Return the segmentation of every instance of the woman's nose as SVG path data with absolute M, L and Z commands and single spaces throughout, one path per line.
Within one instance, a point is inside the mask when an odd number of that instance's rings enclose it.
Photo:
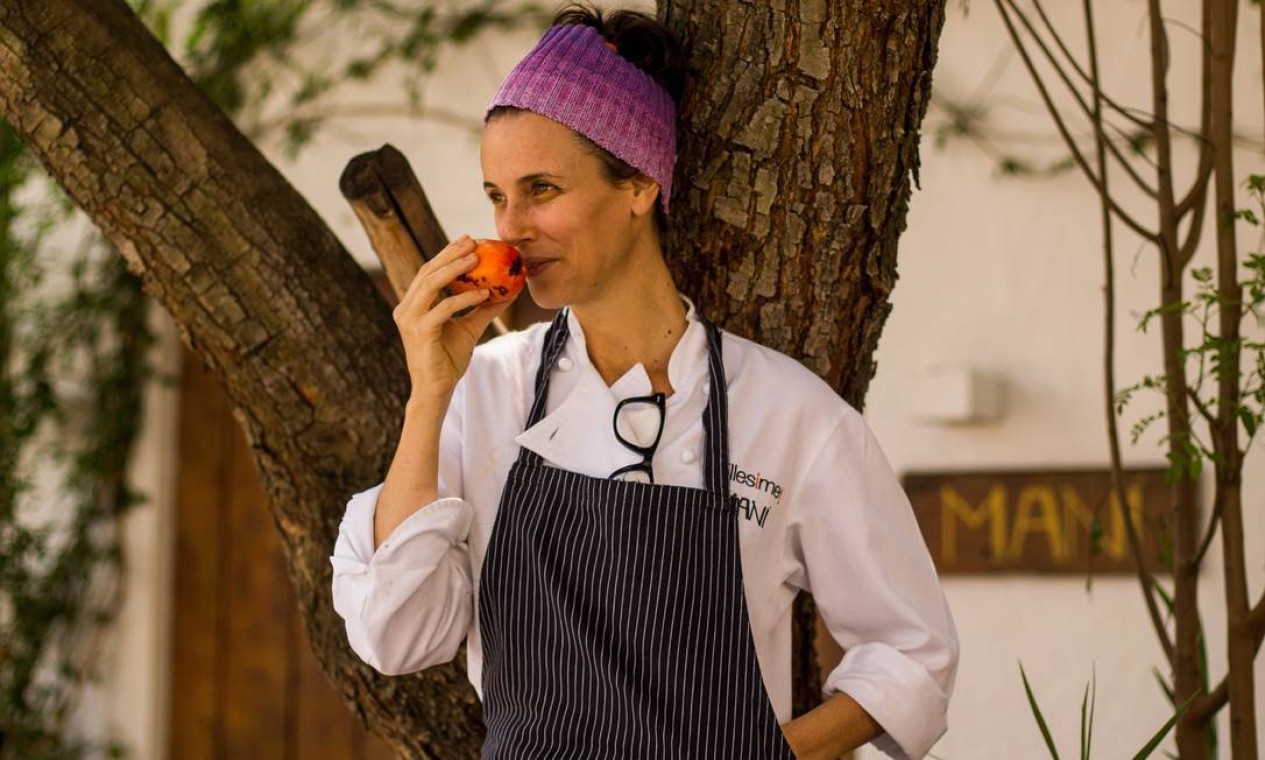
M 503 241 L 515 245 L 532 239 L 532 227 L 529 210 L 523 202 L 507 201 L 496 220 L 498 234 Z

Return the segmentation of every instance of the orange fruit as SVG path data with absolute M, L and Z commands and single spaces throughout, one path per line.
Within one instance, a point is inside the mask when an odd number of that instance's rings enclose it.
M 489 298 L 483 303 L 496 303 L 512 300 L 522 291 L 526 283 L 525 266 L 520 252 L 512 246 L 500 240 L 476 239 L 475 252 L 480 259 L 473 269 L 456 277 L 447 287 L 452 294 L 487 288 L 490 292 Z

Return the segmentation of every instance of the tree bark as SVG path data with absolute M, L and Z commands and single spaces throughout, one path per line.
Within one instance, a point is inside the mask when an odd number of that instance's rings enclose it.
M 799 359 L 860 410 L 875 367 L 872 357 L 890 308 L 888 298 L 897 278 L 896 249 L 918 167 L 919 126 L 925 114 L 945 7 L 943 0 L 884 2 L 809 0 L 754 4 L 731 0 L 663 0 L 664 20 L 685 39 L 692 71 L 679 124 L 673 222 L 665 247 L 675 278 L 712 321 Z M 812 602 L 802 597 L 796 604 L 795 710 L 797 715 L 819 703 L 820 677 L 812 654 Z
M 908 0 L 884 3 L 816 0 L 753 4 L 731 0 L 665 1 L 667 22 L 685 35 L 693 68 L 680 127 L 674 198 L 680 204 L 667 245 L 677 280 L 691 286 L 702 310 L 734 332 L 753 337 L 801 360 L 860 409 L 875 366 L 871 359 L 890 308 L 888 298 L 897 278 L 896 249 L 918 167 L 919 128 L 926 109 L 945 3 Z
M 1238 279 L 1239 260 L 1236 234 L 1234 161 L 1233 152 L 1233 77 L 1239 7 L 1238 0 L 1210 0 L 1212 65 L 1211 114 L 1212 129 L 1208 136 L 1214 159 L 1215 223 L 1218 291 L 1223 300 L 1218 313 L 1219 338 L 1226 347 L 1218 380 L 1217 429 L 1212 430 L 1218 453 L 1225 459 L 1215 465 L 1221 513 L 1227 630 L 1230 747 L 1233 758 L 1245 760 L 1259 757 L 1256 723 L 1254 662 L 1256 653 L 1255 636 L 1246 622 L 1250 607 L 1245 550 L 1246 540 L 1242 506 L 1242 465 L 1244 453 L 1239 444 L 1241 363 L 1240 324 L 1243 316 L 1242 289 Z
M 285 549 L 315 655 L 350 708 L 408 757 L 476 757 L 482 733 L 480 709 L 460 661 L 410 677 L 381 677 L 352 654 L 330 600 L 329 554 L 348 495 L 381 480 L 397 442 L 409 380 L 391 312 L 362 271 L 305 201 L 177 66 L 121 0 L 0 0 L 0 111 L 59 183 L 123 254 L 145 289 L 172 314 L 186 343 L 221 380 L 250 442 Z M 679 283 L 714 321 L 801 359 L 859 409 L 874 369 L 873 356 L 896 278 L 896 243 L 904 224 L 945 0 L 741 3 L 737 0 L 667 0 L 666 19 L 687 43 L 693 73 L 683 112 L 669 254 Z

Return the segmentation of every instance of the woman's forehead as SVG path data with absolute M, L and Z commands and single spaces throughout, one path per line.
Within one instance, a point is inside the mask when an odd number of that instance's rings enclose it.
M 570 175 L 585 171 L 587 161 L 596 161 L 583 147 L 570 128 L 557 122 L 530 112 L 497 116 L 484 127 L 480 152 L 484 179 L 497 184 L 516 182 L 523 177 L 534 174 Z

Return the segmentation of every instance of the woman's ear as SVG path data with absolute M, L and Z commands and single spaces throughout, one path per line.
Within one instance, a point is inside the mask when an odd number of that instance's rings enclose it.
M 638 217 L 653 213 L 654 208 L 659 194 L 659 185 L 657 181 L 643 174 L 631 178 L 632 190 L 632 200 L 631 209 L 634 217 Z

